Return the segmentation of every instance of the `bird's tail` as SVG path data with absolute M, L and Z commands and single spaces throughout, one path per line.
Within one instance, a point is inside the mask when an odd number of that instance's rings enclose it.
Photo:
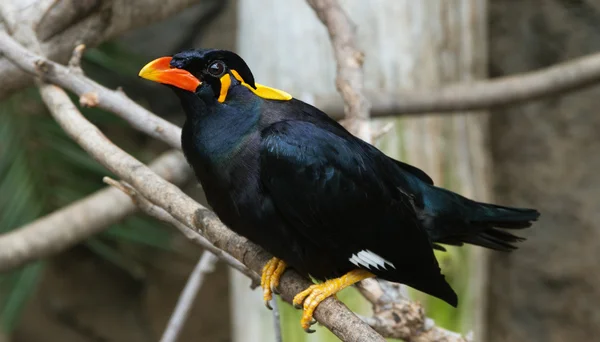
M 473 227 L 476 234 L 465 236 L 464 241 L 466 243 L 501 251 L 509 251 L 517 248 L 512 244 L 526 239 L 516 236 L 504 230 L 497 228 L 512 229 L 522 229 L 530 227 L 533 221 L 537 220 L 539 216 L 539 212 L 534 209 L 509 207 L 477 202 L 473 202 L 474 208 L 473 215 L 469 218 L 470 223 Z
M 537 220 L 540 214 L 534 209 L 510 207 L 478 202 L 466 198 L 446 190 L 442 189 L 452 200 L 443 202 L 447 205 L 452 202 L 451 208 L 444 215 L 444 209 L 434 218 L 431 226 L 427 229 L 433 242 L 455 245 L 461 245 L 466 243 L 500 251 L 510 251 L 517 248 L 512 244 L 526 239 L 516 236 L 506 230 L 516 230 L 530 227 L 533 221 Z M 435 246 L 439 249 L 443 247 Z

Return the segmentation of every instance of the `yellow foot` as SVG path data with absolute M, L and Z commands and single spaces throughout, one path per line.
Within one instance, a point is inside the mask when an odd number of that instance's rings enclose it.
M 267 262 L 263 268 L 262 273 L 261 282 L 261 286 L 263 290 L 263 297 L 265 304 L 268 309 L 272 309 L 269 302 L 271 301 L 273 293 L 277 294 L 277 288 L 279 285 L 280 279 L 287 266 L 283 260 L 274 257 Z
M 315 332 L 309 327 L 316 322 L 313 318 L 313 314 L 316 308 L 322 301 L 349 286 L 364 279 L 374 277 L 373 274 L 365 270 L 358 269 L 349 272 L 340 278 L 332 279 L 320 284 L 316 284 L 309 287 L 295 296 L 293 300 L 293 305 L 297 308 L 303 308 L 303 315 L 301 319 L 301 327 L 308 333 Z

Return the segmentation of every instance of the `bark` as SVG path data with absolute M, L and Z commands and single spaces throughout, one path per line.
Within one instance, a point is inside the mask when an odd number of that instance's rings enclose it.
M 37 0 L 34 4 L 18 0 L 3 0 L 8 2 L 13 11 L 19 11 L 19 21 L 36 22 L 41 19 L 40 24 L 36 27 L 36 32 L 41 42 L 42 53 L 51 59 L 63 63 L 67 61 L 75 45 L 83 43 L 90 47 L 95 46 L 105 41 L 137 28 L 162 20 L 179 12 L 188 7 L 203 2 L 199 0 L 173 0 L 169 1 L 149 0 L 107 0 L 103 1 L 95 0 L 76 1 L 72 0 Z M 3 80 L 0 84 L 0 100 L 32 83 L 32 78 L 20 70 L 5 58 L 0 58 L 0 74 Z
M 488 342 L 509 341 L 570 341 L 595 339 L 600 333 L 600 288 L 596 285 L 600 280 L 597 270 L 600 257 L 600 231 L 598 227 L 600 216 L 600 139 L 600 118 L 597 114 L 599 88 L 595 87 L 587 91 L 537 102 L 521 107 L 508 110 L 497 110 L 492 117 L 492 137 L 495 163 L 497 195 L 500 202 L 535 207 L 542 212 L 540 221 L 524 235 L 529 239 L 518 252 L 507 255 L 495 255 L 491 260 L 490 304 L 487 317 L 489 329 Z M 515 1 L 493 0 L 491 10 L 491 69 L 494 75 L 502 76 L 540 68 L 597 51 L 600 46 L 597 30 L 600 7 L 600 1 L 567 2 L 555 0 L 533 1 Z

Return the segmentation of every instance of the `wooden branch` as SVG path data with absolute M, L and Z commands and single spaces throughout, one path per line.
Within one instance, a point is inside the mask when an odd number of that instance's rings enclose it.
M 370 93 L 366 95 L 373 105 L 371 115 L 375 117 L 393 116 L 407 114 L 437 113 L 478 110 L 494 107 L 521 104 L 525 102 L 552 96 L 564 95 L 573 92 L 585 89 L 600 83 L 600 52 L 551 66 L 543 69 L 484 81 L 476 81 L 469 83 L 452 85 L 437 89 L 408 90 L 397 93 Z M 342 100 L 336 95 L 326 96 L 315 96 L 315 105 L 336 119 L 342 118 Z
M 336 0 L 306 0 L 321 21 L 327 28 L 333 48 L 337 68 L 336 85 L 344 101 L 345 120 L 344 125 L 352 133 L 366 141 L 371 141 L 369 118 L 370 104 L 363 91 L 364 86 L 362 65 L 364 60 L 364 56 L 355 43 L 354 28 L 349 18 Z
M 136 211 L 136 207 L 129 198 L 116 189 L 106 188 L 36 220 L 22 227 L 0 236 L 0 273 L 36 260 L 47 257 L 71 247 L 89 237 L 100 232 L 110 225 L 120 221 Z M 191 171 L 180 151 L 172 151 L 163 154 L 150 164 L 150 168 L 159 176 L 175 184 L 181 184 L 191 177 Z
M 181 149 L 180 141 L 181 129 L 175 125 L 153 114 L 130 99 L 123 92 L 110 90 L 93 81 L 80 72 L 72 72 L 72 69 L 50 61 L 28 50 L 15 41 L 4 32 L 0 31 L 0 52 L 12 61 L 20 68 L 31 74 L 40 76 L 45 80 L 65 88 L 84 98 L 95 97 L 97 107 L 113 112 L 127 121 L 135 128 L 159 140 L 163 141 L 174 148 Z
M 471 341 L 469 337 L 461 336 L 463 335 L 436 326 L 433 320 L 425 316 L 425 312 L 422 306 L 414 302 L 407 300 L 402 291 L 401 285 L 389 282 L 372 279 L 368 279 L 359 283 L 357 286 L 361 292 L 373 305 L 373 311 L 374 313 L 372 317 L 364 317 L 363 320 L 385 337 L 401 339 L 406 342 L 429 342 L 433 341 L 456 342 L 466 342 Z
M 203 282 L 205 275 L 214 271 L 215 264 L 217 260 L 216 256 L 208 251 L 204 251 L 196 266 L 190 275 L 182 293 L 178 299 L 175 309 L 159 342 L 177 342 L 180 333 L 183 328 L 198 293 Z
M 186 8 L 201 2 L 203 0 L 172 0 L 168 1 L 152 0 L 121 1 L 79 0 L 38 0 L 34 3 L 26 2 L 19 0 L 2 0 L 3 6 L 6 2 L 15 5 L 20 9 L 19 16 L 19 22 L 35 22 L 31 19 L 42 19 L 36 23 L 35 32 L 40 39 L 41 52 L 53 60 L 63 63 L 67 61 L 74 46 L 81 43 L 93 47 L 130 30 L 160 21 L 182 11 Z M 32 77 L 15 67 L 7 58 L 0 58 L 0 74 L 2 78 L 0 85 L 0 100 L 25 87 L 32 84 Z
M 197 231 L 190 227 L 185 225 L 177 220 L 162 208 L 157 206 L 139 194 L 135 189 L 125 182 L 118 182 L 108 177 L 104 177 L 103 181 L 124 193 L 131 198 L 132 202 L 146 214 L 161 221 L 171 225 L 180 231 L 186 237 L 191 241 L 197 244 L 217 257 L 252 280 L 251 288 L 255 288 L 259 286 L 260 282 L 260 276 L 256 273 L 249 269 L 239 261 L 227 253 L 215 246 Z

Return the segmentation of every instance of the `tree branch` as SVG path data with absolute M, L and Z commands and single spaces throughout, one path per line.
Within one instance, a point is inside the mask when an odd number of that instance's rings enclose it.
M 207 251 L 204 251 L 196 266 L 190 275 L 185 287 L 178 300 L 174 311 L 170 318 L 166 328 L 161 338 L 160 342 L 176 342 L 187 319 L 188 315 L 202 284 L 206 274 L 213 272 L 217 258 L 215 255 Z
M 111 224 L 118 222 L 136 211 L 136 207 L 129 198 L 116 189 L 106 188 L 56 211 L 9 233 L 0 235 L 0 272 L 7 271 L 11 269 L 54 254 L 64 250 L 101 231 Z M 162 155 L 150 164 L 150 168 L 161 177 L 175 184 L 181 184 L 191 176 L 190 170 L 181 152 L 177 151 L 171 151 Z
M 453 342 L 466 342 L 471 341 L 470 337 L 464 337 L 457 333 L 436 326 L 433 320 L 425 316 L 425 312 L 421 305 L 410 301 L 405 298 L 400 284 L 372 279 L 368 279 L 359 283 L 357 286 L 361 292 L 373 305 L 374 316 L 362 318 L 366 322 L 382 335 L 387 337 L 401 339 L 406 342 L 430 342 L 434 341 Z
M 82 72 L 74 72 L 70 69 L 40 56 L 28 50 L 15 41 L 4 32 L 0 31 L 0 51 L 20 68 L 31 74 L 41 76 L 43 80 L 53 83 L 65 88 L 82 97 L 95 96 L 97 107 L 113 112 L 127 121 L 135 128 L 159 140 L 163 141 L 174 148 L 181 149 L 180 141 L 181 129 L 175 125 L 153 114 L 130 99 L 122 92 L 108 89 L 88 78 Z
M 239 261 L 224 251 L 216 247 L 209 241 L 195 230 L 177 220 L 162 208 L 157 206 L 139 194 L 135 189 L 125 182 L 119 182 L 108 177 L 104 177 L 103 181 L 124 193 L 131 198 L 132 202 L 144 212 L 148 215 L 171 225 L 177 229 L 186 237 L 191 241 L 197 244 L 214 255 L 225 262 L 231 267 L 239 271 L 252 280 L 251 288 L 256 288 L 260 282 L 260 278 L 258 274 L 249 269 Z
M 412 114 L 451 112 L 477 110 L 500 106 L 514 105 L 550 96 L 563 95 L 593 86 L 600 82 L 600 53 L 578 58 L 535 71 L 483 81 L 452 85 L 437 89 L 408 90 L 397 93 L 371 93 L 367 96 L 373 105 L 370 115 L 378 117 Z M 315 96 L 315 105 L 336 119 L 342 118 L 342 100 L 334 94 L 327 96 Z
M 34 4 L 17 0 L 1 0 L 5 2 L 14 4 L 22 13 L 26 13 L 26 17 L 20 16 L 20 21 L 36 22 L 36 34 L 41 38 L 41 52 L 53 60 L 63 63 L 67 61 L 74 46 L 82 43 L 92 47 L 130 30 L 160 21 L 177 13 L 188 7 L 201 2 L 201 0 L 172 0 L 168 1 L 154 0 L 139 0 L 129 1 L 117 0 L 111 1 L 89 0 L 39 0 Z M 0 58 L 0 73 L 3 77 L 0 87 L 0 100 L 25 87 L 32 83 L 32 78 L 17 68 L 6 58 Z M 31 17 L 41 18 L 41 22 L 27 19 Z
M 364 59 L 364 55 L 356 46 L 354 34 L 354 27 L 347 15 L 336 0 L 306 0 L 321 21 L 327 28 L 333 48 L 337 68 L 336 85 L 344 101 L 345 120 L 344 125 L 351 132 L 366 141 L 371 141 L 369 118 L 370 104 L 363 91 L 364 86 L 362 66 Z

